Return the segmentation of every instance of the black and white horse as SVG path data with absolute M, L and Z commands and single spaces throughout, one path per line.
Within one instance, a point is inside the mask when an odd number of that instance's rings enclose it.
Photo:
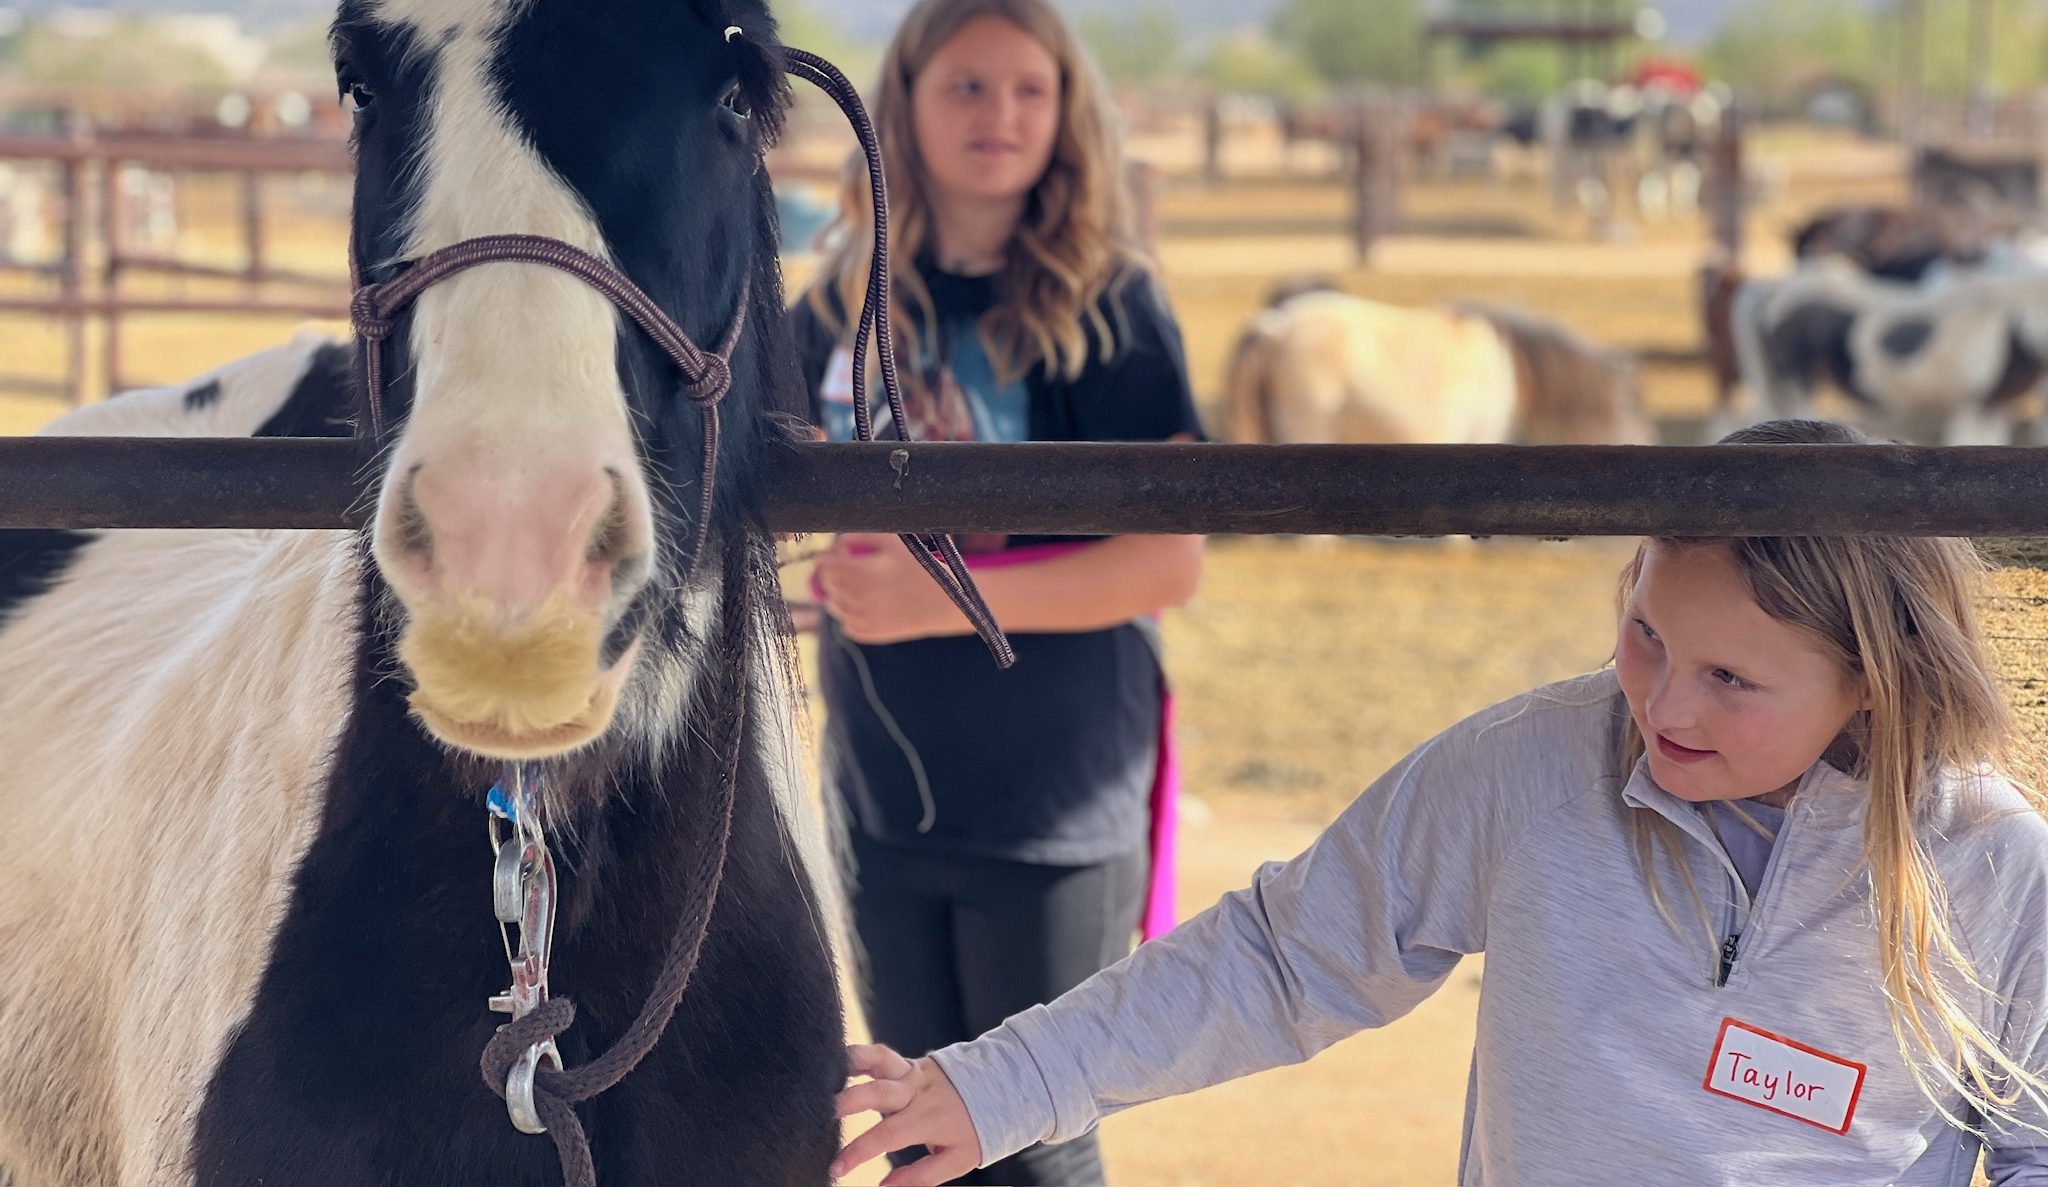
M 1728 322 L 1743 383 L 1757 407 L 1748 411 L 1750 418 L 1810 416 L 1814 396 L 1823 385 L 1837 388 L 1885 431 L 1897 436 L 1936 438 L 1943 444 L 2011 444 L 2028 394 L 2041 382 L 2048 364 L 2048 273 L 2018 268 L 1963 271 L 1934 282 L 1908 283 L 1873 277 L 1844 261 L 1822 258 L 1780 278 L 1747 281 L 1735 292 Z M 1732 404 L 1723 406 L 1717 434 L 1745 414 Z
M 614 1088 L 578 1108 L 601 1184 L 822 1184 L 837 1141 L 832 1095 L 843 1084 L 842 1021 L 827 931 L 803 858 L 784 613 L 755 507 L 776 409 L 800 383 L 785 336 L 770 187 L 759 155 L 786 97 L 773 25 L 759 0 L 343 0 L 333 33 L 342 93 L 359 107 L 354 237 L 369 277 L 474 236 L 518 233 L 558 239 L 614 263 L 699 343 L 717 343 L 745 304 L 717 451 L 716 503 L 699 542 L 703 410 L 681 397 L 679 367 L 581 279 L 529 263 L 489 262 L 436 285 L 396 318 L 385 351 L 375 513 L 364 532 L 0 532 L 0 1036 L 0 1162 L 24 1186 L 561 1184 L 551 1140 L 516 1132 L 478 1065 L 509 970 L 494 906 L 484 796 L 512 759 L 535 764 L 558 869 L 551 985 L 579 1009 L 558 1045 L 571 1070 L 610 1047 L 641 1011 L 690 899 L 690 871 L 719 840 L 721 782 L 736 763 L 728 852 L 693 977 L 654 1049 Z M 305 337 L 174 391 L 131 394 L 71 416 L 50 431 L 70 434 L 369 435 L 364 357 L 351 345 Z

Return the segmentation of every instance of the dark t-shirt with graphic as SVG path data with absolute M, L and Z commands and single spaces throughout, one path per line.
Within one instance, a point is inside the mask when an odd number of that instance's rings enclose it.
M 1010 635 L 1018 663 L 1001 672 L 974 635 L 886 645 L 858 645 L 837 632 L 828 618 L 821 634 L 820 677 L 827 708 L 822 757 L 826 791 L 849 808 L 852 826 L 885 843 L 1050 864 L 1092 864 L 1135 852 L 1146 843 L 1162 694 L 1155 630 L 1146 622 L 1087 632 Z M 1177 327 L 1151 274 L 1134 268 L 1111 285 L 1099 306 L 1116 339 L 1116 353 L 1105 362 L 1091 336 L 1091 363 L 1072 381 L 1047 376 L 1041 368 L 1008 383 L 999 379 L 975 328 L 997 299 L 995 278 L 954 276 L 928 267 L 921 270 L 934 301 L 935 325 L 920 337 L 920 358 L 898 360 L 912 438 L 924 440 L 1145 441 L 1199 432 Z M 815 420 L 833 441 L 854 438 L 850 353 L 804 299 L 792 311 Z M 1058 538 L 993 536 L 962 540 L 970 552 L 1053 542 Z M 870 392 L 877 438 L 894 436 L 879 389 Z

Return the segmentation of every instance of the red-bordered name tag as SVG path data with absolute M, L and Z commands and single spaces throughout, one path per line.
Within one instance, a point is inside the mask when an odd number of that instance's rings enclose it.
M 1723 1020 L 1703 1086 L 1710 1092 L 1734 1099 L 1840 1134 L 1848 1133 L 1867 1067 L 1728 1017 Z

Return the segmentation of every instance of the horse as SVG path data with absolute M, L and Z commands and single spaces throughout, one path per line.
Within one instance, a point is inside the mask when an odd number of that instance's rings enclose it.
M 1241 443 L 1389 443 L 1648 444 L 1654 440 L 1631 362 L 1555 324 L 1525 314 L 1483 307 L 1407 308 L 1376 303 L 1342 292 L 1291 285 L 1241 332 L 1228 365 L 1223 402 L 1228 437 Z
M 1801 269 L 1825 260 L 1839 260 L 1873 277 L 1909 283 L 1932 283 L 1980 269 L 2022 269 L 2034 266 L 2026 248 L 1994 239 L 1982 222 L 1954 209 L 1857 204 L 1829 207 L 1794 227 L 1787 238 L 1794 258 Z M 1744 412 L 1737 406 L 1736 387 L 1743 377 L 1735 339 L 1735 308 L 1738 292 L 1752 280 L 1723 253 L 1708 261 L 1699 272 L 1699 304 L 1706 355 L 1715 388 L 1715 411 L 1708 424 L 1709 441 L 1739 426 Z M 1765 291 L 1757 291 L 1748 307 L 1753 313 Z
M 1795 259 L 1802 261 L 1840 255 L 1871 276 L 1909 282 L 1920 282 L 1937 266 L 1965 267 L 1983 262 L 1988 248 L 1988 230 L 1963 212 L 1929 207 L 1898 207 L 1879 205 L 1850 205 L 1827 209 L 1795 228 L 1789 238 Z
M 0 937 L 8 972 L 0 982 L 0 1162 L 22 1187 L 245 1185 L 825 1184 L 838 1139 L 833 1097 L 845 1080 L 841 999 L 799 791 L 789 627 L 760 510 L 764 472 L 802 395 L 785 321 L 765 149 L 786 106 L 785 54 L 761 0 L 341 0 L 332 31 L 339 93 L 354 109 L 355 342 L 305 336 L 179 387 L 124 395 L 59 421 L 55 434 L 356 437 L 369 487 L 361 530 L 7 531 L 0 540 Z
M 1925 437 L 1917 422 L 1938 417 L 1942 444 L 2012 444 L 2026 395 L 2039 384 L 2048 368 L 2048 275 L 2027 269 L 1960 272 L 1935 283 L 1912 284 L 1872 277 L 1844 261 L 1822 260 L 1784 277 L 1744 283 L 1735 294 L 1729 322 L 1743 382 L 1764 416 L 1805 417 L 1818 387 L 1832 384 L 1892 435 Z

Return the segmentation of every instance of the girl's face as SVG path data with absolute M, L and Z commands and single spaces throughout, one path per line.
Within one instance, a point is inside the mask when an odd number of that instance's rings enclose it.
M 1640 576 L 1620 621 L 1615 663 L 1630 711 L 1644 739 L 1651 774 L 1660 788 L 1693 802 L 1744 798 L 1788 790 L 1833 742 L 1867 699 L 1862 680 L 1846 671 L 1807 635 L 1769 616 L 1752 598 L 1731 548 L 1721 543 L 1674 547 L 1655 543 L 1647 547 Z
M 912 82 L 911 96 L 915 138 L 933 200 L 959 202 L 1007 201 L 1022 198 L 1038 183 L 1051 159 L 1062 111 L 1061 72 L 1051 53 L 1034 37 L 1000 17 L 982 16 L 965 23 L 937 50 Z

